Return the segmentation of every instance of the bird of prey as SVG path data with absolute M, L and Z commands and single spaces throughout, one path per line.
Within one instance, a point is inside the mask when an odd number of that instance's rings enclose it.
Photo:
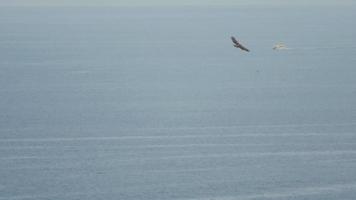
M 249 52 L 250 50 L 245 47 L 238 42 L 235 38 L 235 37 L 232 36 L 231 39 L 234 44 L 234 47 L 239 48 L 242 50 Z

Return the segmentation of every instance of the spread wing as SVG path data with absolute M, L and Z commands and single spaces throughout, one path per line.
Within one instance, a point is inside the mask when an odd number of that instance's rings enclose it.
M 238 41 L 235 39 L 236 38 L 232 36 L 231 39 L 234 44 L 239 45 Z
M 239 48 L 245 51 L 250 52 L 248 51 L 250 50 L 245 47 L 241 45 L 240 44 Z

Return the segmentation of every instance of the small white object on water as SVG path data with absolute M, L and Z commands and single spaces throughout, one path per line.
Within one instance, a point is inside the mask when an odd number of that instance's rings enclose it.
M 277 43 L 273 48 L 273 50 L 284 50 L 288 49 L 285 44 L 281 43 Z

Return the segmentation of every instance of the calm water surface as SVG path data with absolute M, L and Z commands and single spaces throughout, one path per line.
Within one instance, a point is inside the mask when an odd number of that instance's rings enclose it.
M 57 200 L 95 200 L 99 199 L 112 200 L 217 200 L 264 199 L 343 200 L 356 198 L 356 32 L 355 24 L 356 8 L 350 7 L 274 7 L 188 8 L 0 8 L 0 199 Z M 251 49 L 252 53 L 245 53 L 233 48 L 230 39 L 233 34 L 245 45 Z M 275 52 L 271 47 L 278 42 L 283 42 L 291 49 Z

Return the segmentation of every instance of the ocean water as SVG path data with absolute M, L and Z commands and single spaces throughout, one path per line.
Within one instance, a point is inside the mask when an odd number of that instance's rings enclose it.
M 312 200 L 343 200 L 356 198 L 356 24 L 356 7 L 295 7 L 281 6 L 269 7 L 240 7 L 122 8 L 0 8 L 0 200 L 79 200 L 118 200 L 260 200 L 265 199 Z M 230 38 L 232 34 L 252 51 L 245 53 L 233 47 Z M 282 51 L 273 51 L 272 46 L 278 42 L 284 42 L 290 49 Z

